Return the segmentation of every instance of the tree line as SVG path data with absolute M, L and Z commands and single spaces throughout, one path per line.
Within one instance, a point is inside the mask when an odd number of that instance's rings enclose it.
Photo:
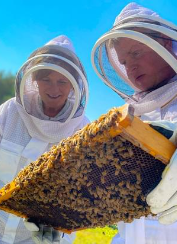
M 13 75 L 13 74 L 9 72 L 10 73 L 3 72 L 5 71 L 0 71 L 0 104 L 1 104 L 12 97 L 14 97 L 15 93 L 15 87 L 14 89 L 15 83 L 15 75 Z

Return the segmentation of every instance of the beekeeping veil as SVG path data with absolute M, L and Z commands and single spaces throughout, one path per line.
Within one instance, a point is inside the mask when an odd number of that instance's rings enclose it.
M 141 115 L 152 111 L 162 106 L 170 101 L 177 94 L 177 83 L 174 79 L 158 89 L 148 92 L 143 93 L 133 86 L 127 75 L 125 67 L 120 63 L 114 46 L 114 42 L 119 40 L 119 38 L 128 38 L 137 41 L 146 45 L 160 55 L 172 68 L 177 73 L 177 63 L 176 59 L 177 49 L 177 28 L 174 24 L 162 19 L 154 12 L 135 3 L 129 3 L 116 18 L 112 29 L 99 38 L 92 50 L 92 64 L 98 76 L 110 87 L 124 99 L 129 103 L 132 103 L 135 109 L 135 115 Z M 171 54 L 166 48 L 161 45 L 158 41 L 162 34 L 168 39 L 172 40 L 172 45 L 173 53 Z
M 84 113 L 88 97 L 88 87 L 86 75 L 83 67 L 79 59 L 74 52 L 74 48 L 71 42 L 67 37 L 62 35 L 51 40 L 44 46 L 33 52 L 21 68 L 17 74 L 16 81 L 16 98 L 18 110 L 31 136 L 37 136 L 48 142 L 57 142 L 66 137 L 64 132 L 66 126 L 66 131 L 76 128 L 83 118 Z M 63 109 L 54 118 L 50 118 L 44 114 L 43 110 L 42 101 L 40 97 L 37 83 L 35 79 L 35 73 L 42 70 L 53 71 L 58 72 L 67 78 L 72 85 L 72 88 Z M 57 135 L 56 131 L 59 131 Z M 62 132 L 64 136 L 61 136 Z

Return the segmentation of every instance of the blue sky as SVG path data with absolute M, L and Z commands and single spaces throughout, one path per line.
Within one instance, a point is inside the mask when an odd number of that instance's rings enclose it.
M 1 1 L 0 28 L 0 69 L 8 72 L 10 71 L 15 74 L 32 51 L 42 46 L 51 39 L 59 35 L 64 34 L 68 36 L 73 42 L 77 54 L 80 58 L 86 70 L 88 76 L 90 92 L 90 97 L 86 112 L 87 116 L 92 120 L 96 119 L 102 114 L 107 112 L 110 108 L 122 105 L 124 102 L 111 89 L 104 85 L 102 81 L 97 77 L 92 68 L 90 55 L 93 46 L 98 38 L 112 27 L 115 18 L 125 5 L 131 2 L 127 0 L 70 0 L 66 1 L 60 0 L 47 1 L 43 0 L 32 0 L 28 1 L 20 0 L 9 0 L 5 1 Z M 176 15 L 177 9 L 177 0 L 138 0 L 135 2 L 153 10 L 159 13 L 161 17 L 173 22 L 177 25 L 177 19 Z

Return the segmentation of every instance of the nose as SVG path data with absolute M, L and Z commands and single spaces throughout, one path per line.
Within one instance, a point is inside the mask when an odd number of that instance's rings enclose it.
M 135 63 L 135 59 L 134 61 L 132 58 L 126 61 L 126 63 L 125 68 L 128 75 L 134 74 L 136 71 L 138 66 L 136 62 Z
M 58 92 L 61 92 L 61 86 L 57 83 L 59 82 L 55 81 L 57 82 L 53 81 L 50 83 L 50 86 L 48 88 L 51 93 L 52 91 L 52 94 L 58 94 Z

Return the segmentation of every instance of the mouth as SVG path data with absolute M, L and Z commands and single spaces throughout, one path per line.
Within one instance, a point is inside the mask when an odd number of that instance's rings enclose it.
M 140 82 L 145 75 L 143 74 L 141 75 L 137 75 L 139 76 L 135 77 L 135 81 L 138 82 Z
M 60 95 L 55 95 L 57 96 L 47 94 L 47 96 L 51 99 L 56 99 L 62 96 Z

